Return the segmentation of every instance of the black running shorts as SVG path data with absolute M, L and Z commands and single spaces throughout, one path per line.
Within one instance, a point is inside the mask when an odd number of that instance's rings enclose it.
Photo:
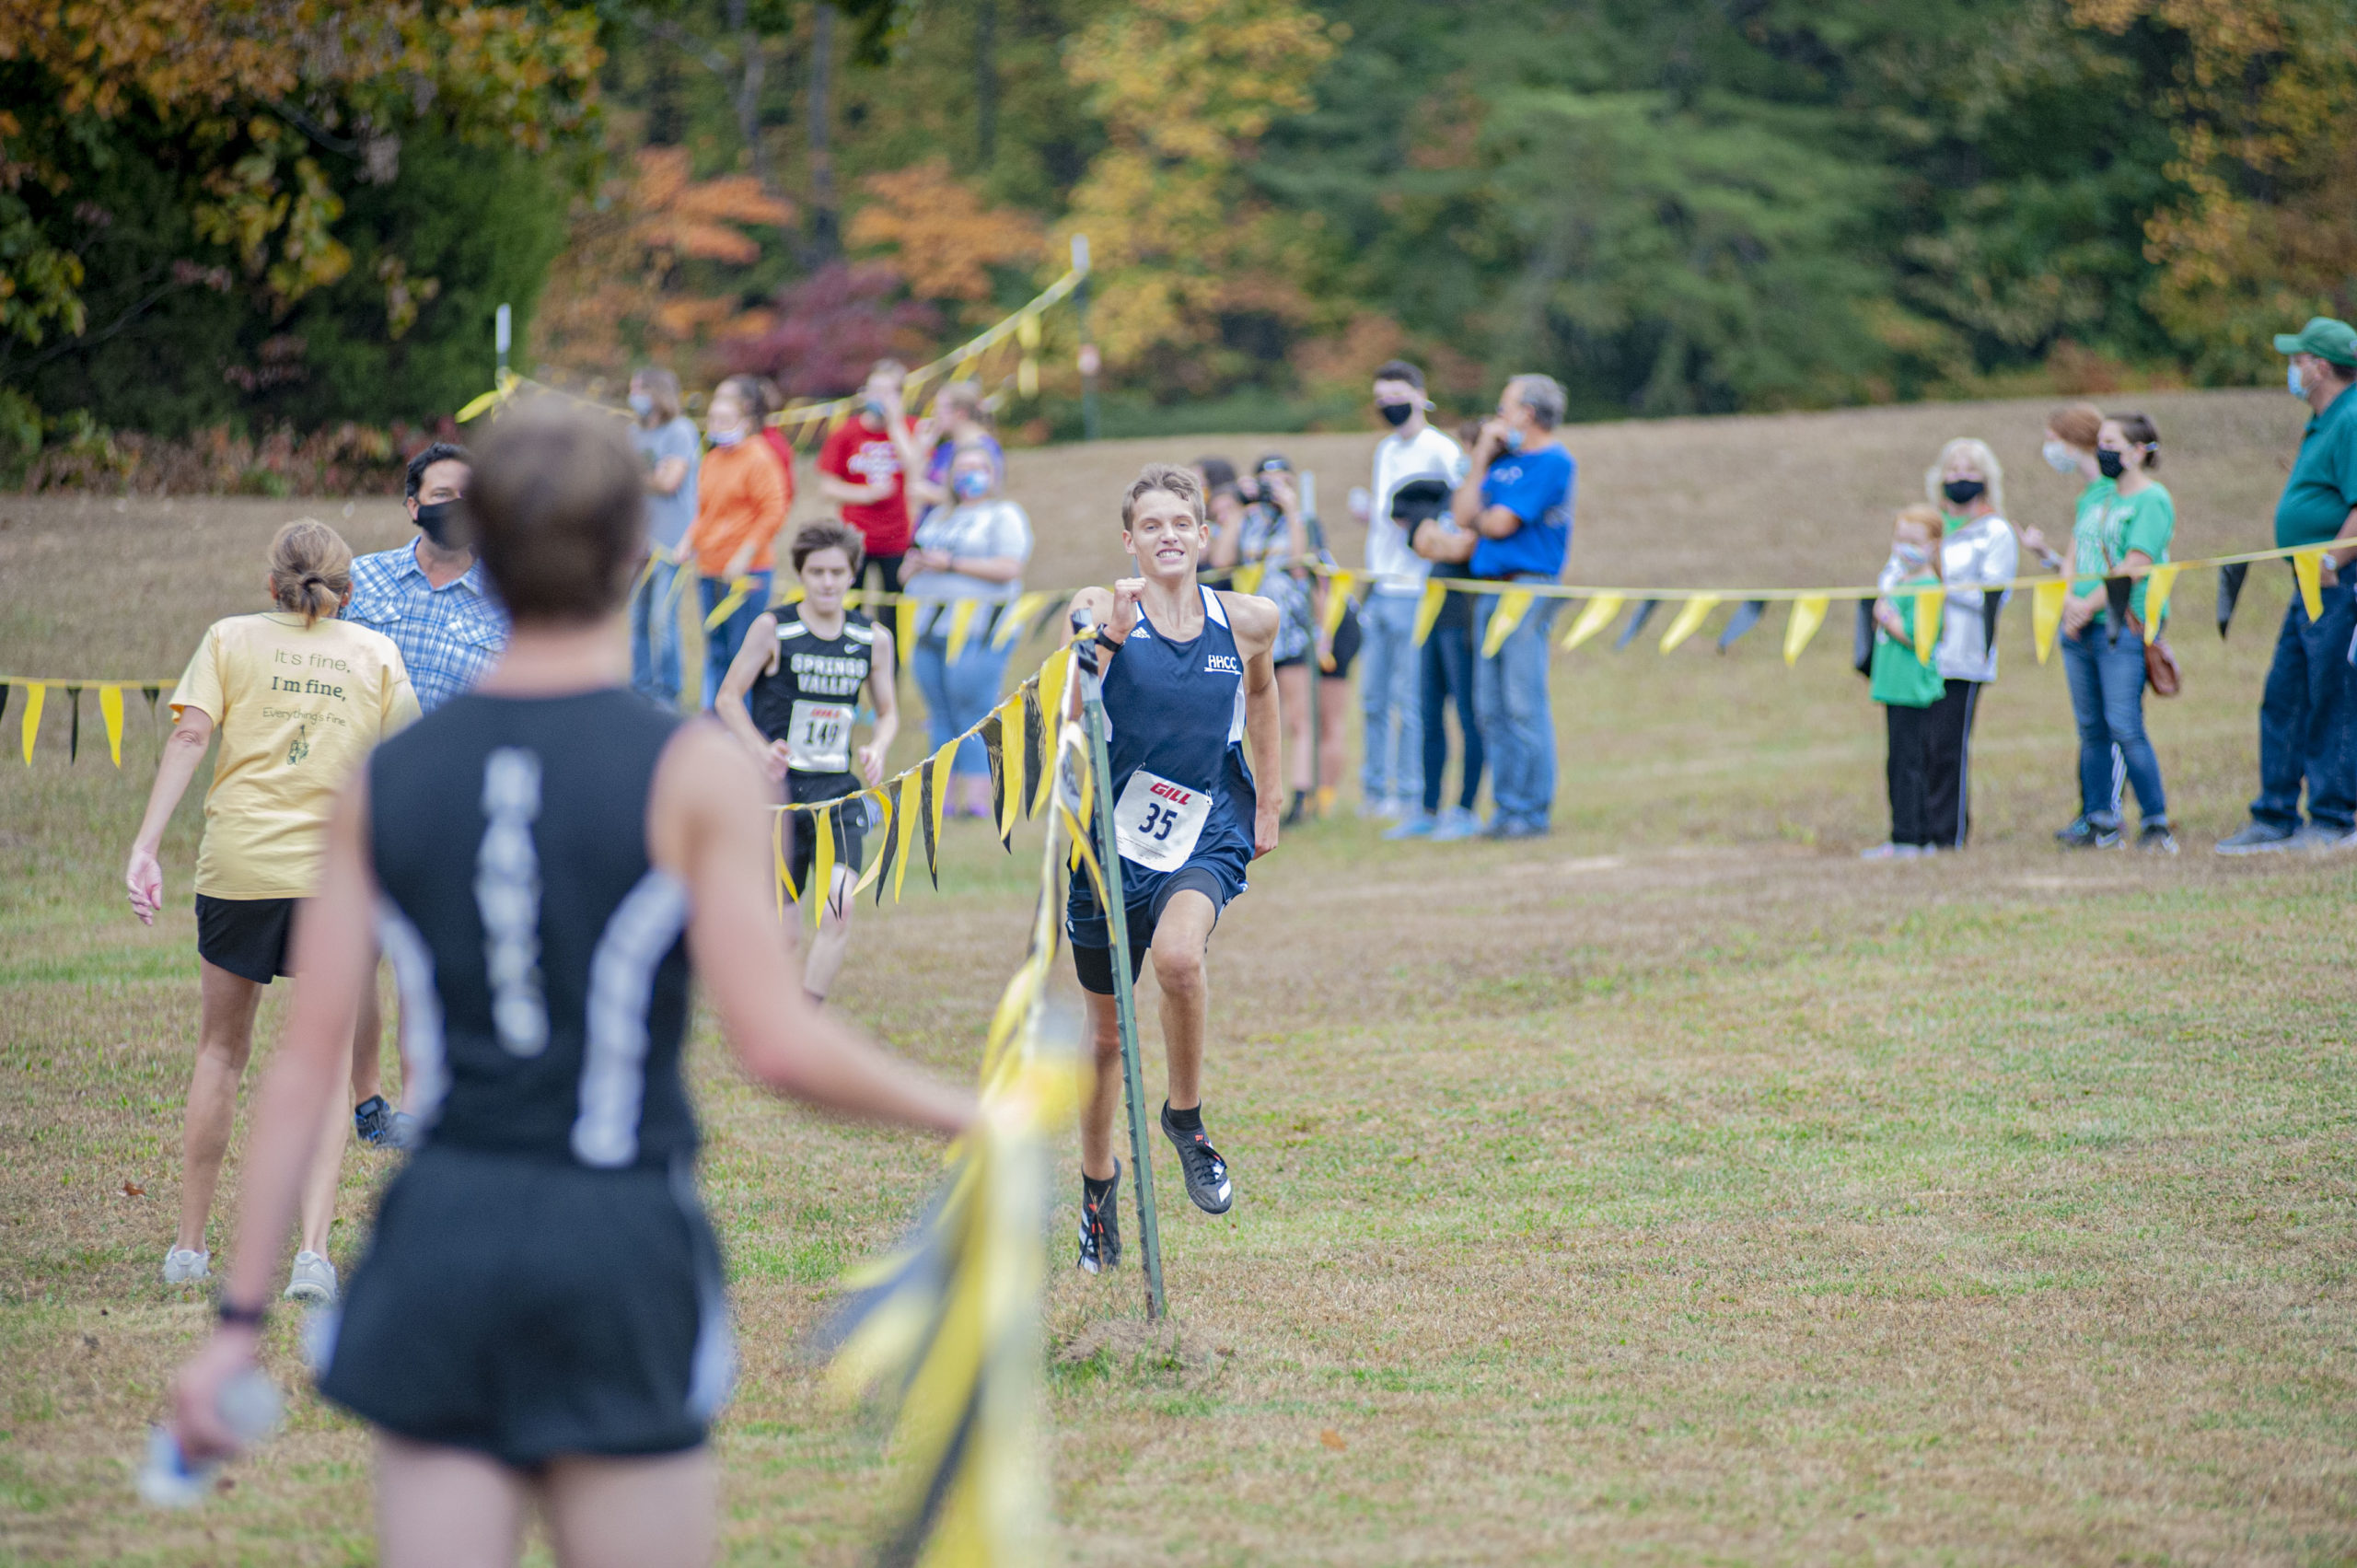
M 1333 668 L 1320 671 L 1326 679 L 1346 679 L 1363 644 L 1363 631 L 1355 604 L 1346 607 L 1334 636 L 1331 649 Z
M 387 1187 L 368 1249 L 351 1278 L 319 1391 L 363 1419 L 413 1442 L 470 1450 L 526 1470 L 564 1455 L 640 1458 L 699 1446 L 733 1379 L 734 1357 L 716 1244 L 695 1198 L 688 1168 L 598 1170 L 538 1156 L 458 1149 L 428 1143 Z
M 807 885 L 815 862 L 817 818 L 809 813 L 789 813 L 791 842 L 787 853 L 788 875 L 798 900 L 812 896 Z M 836 825 L 835 854 L 837 866 L 848 866 L 855 877 L 864 863 L 867 802 L 838 807 L 833 815 Z
M 274 977 L 291 975 L 287 961 L 292 919 L 301 900 L 287 898 L 239 900 L 222 899 L 198 894 L 195 900 L 199 957 L 230 973 L 259 984 L 269 985 Z
M 1225 901 L 1222 881 L 1216 873 L 1208 867 L 1190 865 L 1171 874 L 1160 883 L 1150 904 L 1127 909 L 1131 980 L 1135 984 L 1162 912 L 1175 894 L 1190 889 L 1201 892 L 1213 901 L 1215 925 Z M 1076 977 L 1084 991 L 1101 995 L 1114 995 L 1116 989 L 1110 947 L 1087 947 L 1076 942 L 1072 946 Z

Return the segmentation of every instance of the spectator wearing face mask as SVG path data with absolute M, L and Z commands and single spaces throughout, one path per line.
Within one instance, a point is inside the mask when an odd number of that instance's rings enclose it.
M 2009 592 L 1999 586 L 2017 575 L 2020 543 L 2003 515 L 2003 470 L 1993 451 L 1977 438 L 1949 440 L 1926 474 L 1926 497 L 1942 515 L 1941 575 L 1946 587 L 1936 659 L 1945 692 L 1927 713 L 1931 749 L 1925 808 L 1934 848 L 1961 849 L 1969 833 L 1969 745 L 1981 691 L 1998 673 L 1994 630 Z M 1895 583 L 1896 562 L 1885 570 L 1884 588 Z
M 997 618 L 1021 592 L 1021 576 L 1033 547 L 1031 528 L 1022 506 L 1000 494 L 999 464 L 991 449 L 979 445 L 959 449 L 947 472 L 951 503 L 928 516 L 908 554 L 905 593 L 919 602 L 916 641 L 911 659 L 926 710 L 935 749 L 981 722 L 999 701 L 1009 649 L 996 643 Z M 953 810 L 986 818 L 992 807 L 987 750 L 977 738 L 962 744 L 953 761 Z M 962 645 L 951 656 L 960 613 L 967 618 Z
M 510 632 L 509 618 L 470 547 L 470 536 L 459 524 L 459 510 L 471 476 L 470 458 L 463 447 L 437 442 L 414 454 L 406 468 L 404 505 L 420 535 L 408 545 L 356 558 L 351 567 L 352 597 L 341 619 L 389 636 L 401 653 L 422 711 L 430 713 L 480 681 L 505 648 Z
M 866 543 L 866 561 L 875 567 L 885 593 L 899 593 L 911 530 L 908 478 L 924 472 L 924 459 L 901 402 L 906 369 L 897 360 L 878 360 L 865 381 L 856 413 L 828 434 L 818 460 L 820 492 L 840 506 L 842 519 L 859 530 Z
M 2083 401 L 2054 410 L 2047 421 L 2040 456 L 2060 475 L 2078 478 L 2084 485 L 2074 504 L 2073 540 L 2079 536 L 2107 498 L 2118 494 L 2112 481 L 2103 476 L 2096 455 L 2103 417 L 2101 409 Z M 2038 557 L 2049 570 L 2062 574 L 2071 568 L 2036 525 L 2018 530 L 2022 548 Z M 2119 817 L 2125 785 L 2125 761 L 2117 746 L 2111 751 L 2109 789 L 2100 802 L 2113 818 Z M 2058 841 L 2073 845 L 2092 804 L 2084 802 L 2080 817 L 2057 833 Z
M 1863 854 L 1867 860 L 1910 859 L 1935 854 L 1935 834 L 1928 808 L 1934 755 L 1929 714 L 1945 693 L 1934 649 L 1929 661 L 1918 656 L 1916 630 L 1921 608 L 1917 589 L 1939 586 L 1942 515 L 1933 506 L 1917 504 L 1897 514 L 1891 552 L 1883 575 L 1888 591 L 1874 604 L 1875 638 L 1870 668 L 1872 698 L 1887 712 L 1887 784 L 1891 818 L 1890 839 Z
M 2214 846 L 2219 854 L 2248 854 L 2293 848 L 2340 849 L 2357 842 L 2357 686 L 2349 666 L 2357 607 L 2348 569 L 2357 544 L 2357 399 L 2347 395 L 2357 379 L 2357 331 L 2345 321 L 2317 316 L 2298 332 L 2276 335 L 2273 347 L 2288 358 L 2287 389 L 2312 410 L 2274 516 L 2277 548 L 2335 543 L 2322 559 L 2317 615 L 2310 616 L 2303 594 L 2292 594 L 2264 688 L 2259 718 L 2260 793 L 2250 805 L 2251 823 Z M 2305 789 L 2307 823 L 2301 823 L 2302 787 Z
M 698 477 L 698 513 L 681 552 L 697 568 L 701 619 L 706 621 L 726 603 L 729 611 L 717 625 L 707 625 L 702 705 L 708 712 L 750 625 L 767 609 L 772 582 L 775 540 L 786 521 L 789 498 L 785 470 L 759 432 L 760 392 L 750 378 L 739 377 L 724 381 L 713 395 L 706 415 L 706 433 L 713 447 L 704 455 Z
M 628 399 L 634 419 L 633 440 L 645 470 L 648 564 L 630 601 L 633 688 L 665 707 L 676 707 L 682 686 L 681 633 L 675 581 L 681 563 L 679 551 L 697 513 L 696 470 L 702 447 L 695 424 L 681 412 L 679 382 L 670 370 L 649 366 L 633 374 Z
M 1004 484 L 1004 455 L 990 421 L 986 400 L 980 382 L 968 379 L 949 382 L 939 389 L 931 415 L 915 426 L 915 447 L 928 454 L 921 474 L 912 474 L 906 482 L 910 506 L 920 520 L 934 508 L 952 504 L 949 470 L 957 454 L 970 447 L 985 450 L 992 456 Z
M 1364 722 L 1362 813 L 1423 826 L 1425 837 L 1435 821 L 1423 808 L 1423 710 L 1414 625 L 1430 564 L 1410 545 L 1413 526 L 1435 515 L 1429 497 L 1433 488 L 1452 489 L 1463 476 L 1466 458 L 1457 444 L 1428 423 L 1424 376 L 1419 366 L 1396 359 L 1376 368 L 1372 390 L 1377 412 L 1391 430 L 1376 444 L 1364 564 L 1372 580 L 1362 612 L 1364 641 L 1361 701 Z M 1418 488 L 1405 502 L 1401 496 L 1411 485 Z

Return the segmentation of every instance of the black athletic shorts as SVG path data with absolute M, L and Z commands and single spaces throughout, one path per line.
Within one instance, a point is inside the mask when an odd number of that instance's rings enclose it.
M 1333 669 L 1321 671 L 1326 679 L 1346 679 L 1363 644 L 1363 633 L 1356 605 L 1346 606 L 1334 637 L 1332 647 Z
M 198 894 L 195 899 L 199 954 L 203 959 L 226 971 L 260 984 L 269 985 L 274 977 L 291 975 L 287 963 L 291 923 L 300 900 L 292 898 L 234 900 Z
M 815 863 L 818 820 L 811 813 L 790 813 L 789 821 L 790 842 L 787 853 L 789 877 L 798 898 L 811 896 L 807 884 Z M 867 803 L 863 801 L 854 806 L 839 807 L 833 814 L 836 827 L 836 865 L 850 867 L 855 876 L 864 864 Z
M 1135 984 L 1163 910 L 1178 892 L 1190 889 L 1203 893 L 1214 906 L 1214 926 L 1225 901 L 1221 877 L 1206 866 L 1190 865 L 1173 872 L 1160 883 L 1150 904 L 1127 909 L 1131 980 Z M 1076 942 L 1072 945 L 1076 978 L 1084 990 L 1100 995 L 1112 995 L 1116 990 L 1110 947 L 1086 947 Z
M 367 1250 L 352 1274 L 319 1386 L 322 1395 L 368 1422 L 416 1442 L 470 1450 L 526 1470 L 567 1455 L 639 1458 L 697 1447 L 733 1382 L 735 1357 L 716 1243 L 694 1195 L 691 1167 L 598 1170 L 538 1156 L 461 1149 L 428 1143 L 387 1186 Z

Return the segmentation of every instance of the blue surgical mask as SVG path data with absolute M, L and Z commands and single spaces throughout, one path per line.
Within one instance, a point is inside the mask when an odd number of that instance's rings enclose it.
M 880 400 L 870 397 L 863 400 L 860 405 L 861 412 L 874 418 L 881 419 L 885 413 L 885 406 Z
M 716 447 L 729 447 L 740 443 L 745 439 L 747 433 L 742 427 L 725 431 L 715 429 L 707 431 L 708 440 Z
M 1520 427 L 1513 427 L 1506 431 L 1504 437 L 1504 447 L 1507 452 L 1517 453 L 1524 447 L 1526 434 Z
M 1928 552 L 1920 546 L 1910 543 L 1898 543 L 1894 546 L 1894 557 L 1904 566 L 1910 569 L 1921 568 L 1928 563 Z
M 2295 362 L 2287 366 L 2287 384 L 2290 394 L 2295 398 L 2305 400 L 2305 389 L 2299 368 Z
M 957 472 L 952 478 L 952 489 L 958 499 L 966 501 L 978 500 L 988 494 L 993 486 L 993 477 L 987 471 L 970 469 Z
M 643 418 L 654 410 L 654 401 L 650 395 L 639 392 L 631 392 L 627 399 L 628 405 L 634 414 Z
M 2041 447 L 2042 456 L 2059 474 L 2069 475 L 2078 471 L 2078 460 L 2074 449 L 2060 440 L 2049 440 Z

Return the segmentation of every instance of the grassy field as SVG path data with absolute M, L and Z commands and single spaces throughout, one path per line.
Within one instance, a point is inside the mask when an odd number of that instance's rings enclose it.
M 2254 787 L 2255 703 L 2288 575 L 2257 573 L 2231 640 L 2214 637 L 2206 579 L 2178 588 L 2186 695 L 2149 710 L 2187 854 L 2062 855 L 2048 837 L 2075 808 L 2074 743 L 2059 666 L 2036 666 L 2017 608 L 1977 741 L 1975 847 L 1926 864 L 1861 865 L 1854 851 L 1882 837 L 1881 729 L 1837 625 L 1787 671 L 1775 621 L 1729 652 L 1584 649 L 1556 663 L 1563 772 L 1556 834 L 1537 845 L 1389 846 L 1354 819 L 1310 826 L 1262 864 L 1214 942 L 1209 1114 L 1241 1194 L 1225 1221 L 1196 1214 L 1160 1163 L 1173 1329 L 1146 1330 L 1134 1269 L 1101 1281 L 1058 1270 L 1048 1300 L 1054 1496 L 1074 1563 L 1887 1562 L 2316 1563 L 2357 1562 L 2357 1083 L 2351 1074 L 2350 858 L 2215 858 Z M 158 1283 L 196 1004 L 191 916 L 136 925 L 117 886 L 161 734 L 137 702 L 121 774 L 89 743 L 69 769 L 56 707 L 33 765 L 0 771 L 0 1561 L 300 1564 L 370 1559 L 364 1438 L 314 1400 L 205 1512 L 159 1518 L 132 1502 L 129 1464 L 205 1305 Z M 710 1138 L 705 1185 L 730 1254 L 747 1354 L 745 1385 L 722 1427 L 730 1562 L 859 1562 L 891 1465 L 880 1430 L 823 1400 L 797 1348 L 840 1269 L 893 1237 L 927 1186 L 927 1150 L 784 1109 L 747 1086 L 706 1027 L 694 1063 Z M 1583 491 L 1573 579 L 1643 586 L 1862 581 L 1943 436 L 1981 434 L 2013 464 L 2010 512 L 2059 532 L 2068 495 L 2036 459 L 2039 408 L 2001 404 L 1577 429 Z M 216 500 L 30 501 L 0 497 L 0 667 L 18 675 L 142 676 L 176 670 L 206 621 L 253 603 L 261 541 L 297 505 Z M 912 1057 L 963 1074 L 1021 942 L 1028 861 L 956 835 L 941 889 L 862 920 L 839 1005 Z M 2187 556 L 2258 545 L 2300 423 L 2280 393 L 2154 397 Z M 1187 440 L 1016 454 L 1012 485 L 1039 523 L 1039 586 L 1110 574 L 1113 497 L 1138 460 L 1260 444 Z M 1291 439 L 1334 502 L 1363 473 L 1370 437 Z M 336 1249 L 350 1258 L 385 1162 L 353 1158 Z M 384 505 L 310 504 L 368 547 L 401 537 Z M 166 845 L 170 893 L 184 898 L 198 822 L 192 802 Z M 293 1329 L 279 1328 L 273 1358 L 293 1377 Z

